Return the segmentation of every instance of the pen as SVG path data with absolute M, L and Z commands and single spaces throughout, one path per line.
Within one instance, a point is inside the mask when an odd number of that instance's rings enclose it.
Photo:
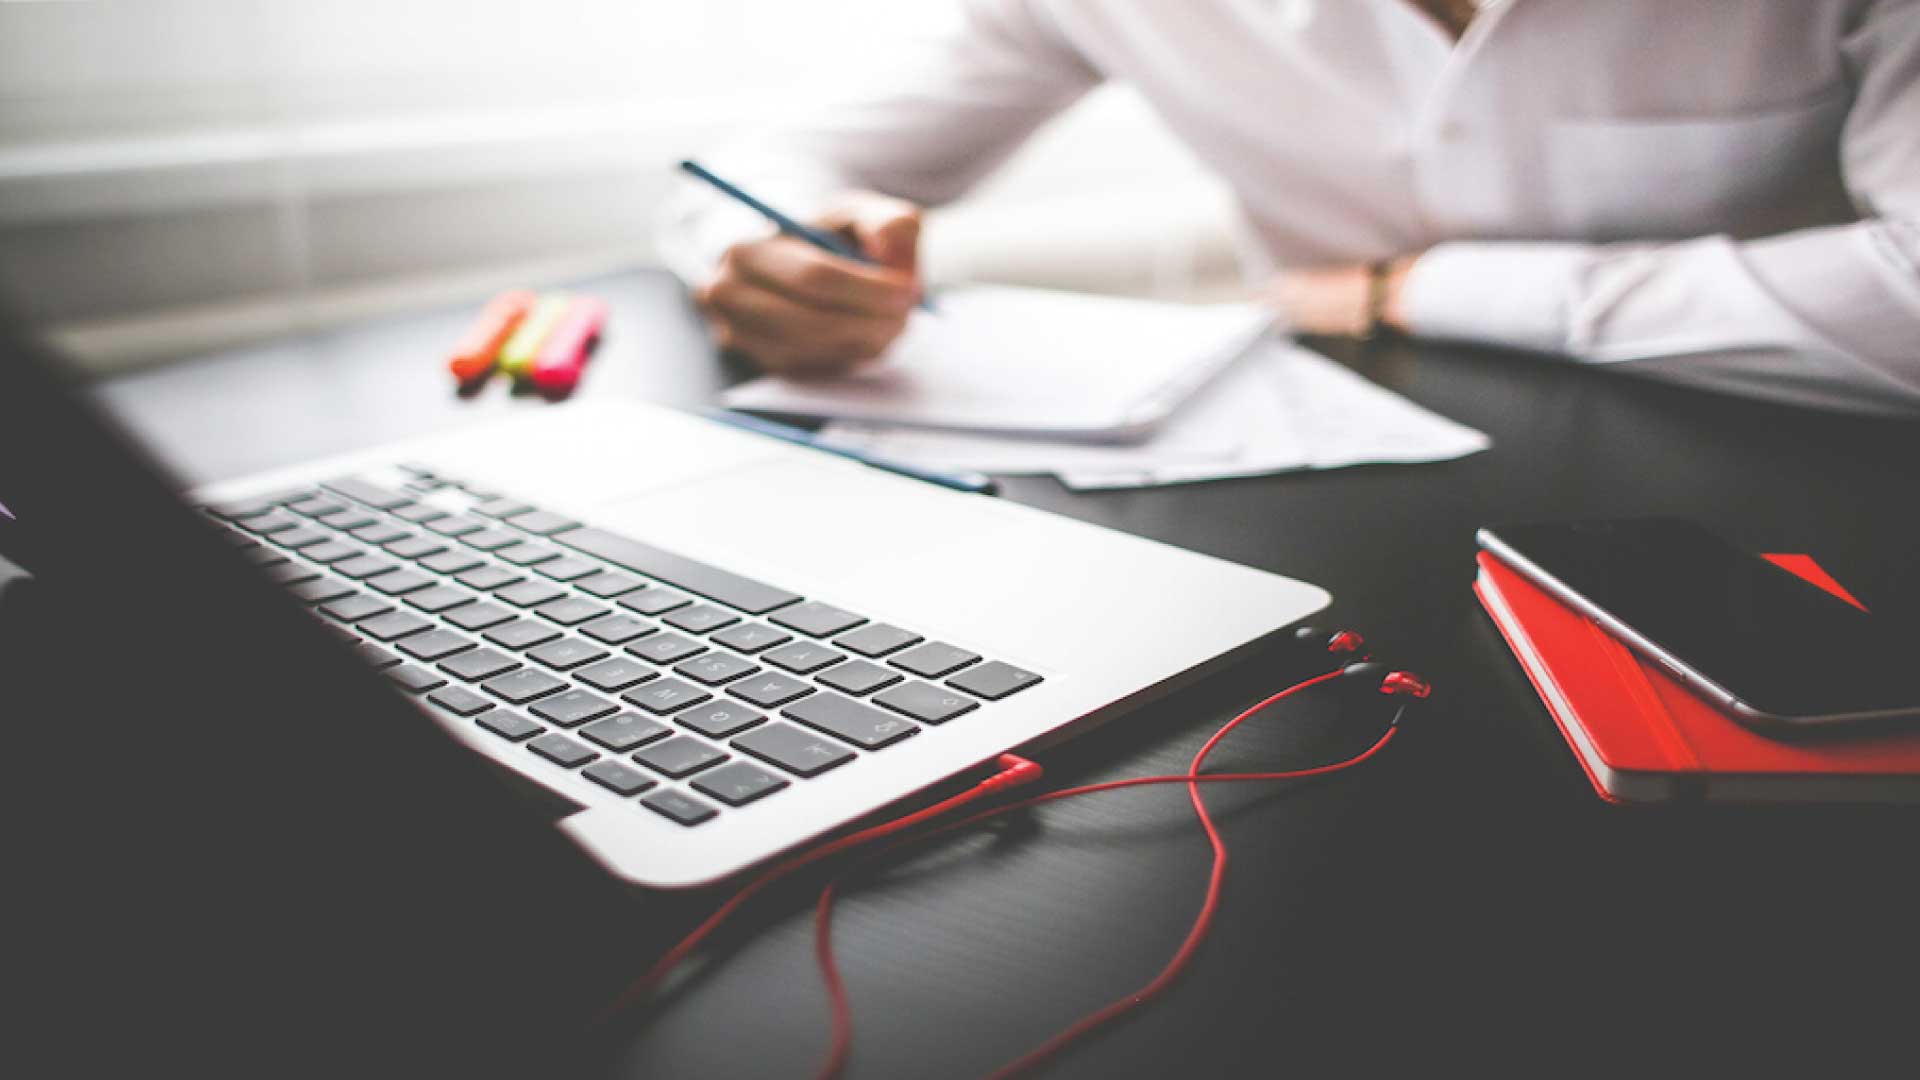
M 682 160 L 680 168 L 765 217 L 784 234 L 800 239 L 824 251 L 871 266 L 876 264 L 845 239 L 830 232 L 805 225 L 783 213 L 691 160 Z M 917 306 L 930 313 L 934 311 L 930 299 L 923 295 Z
M 813 433 L 803 429 L 728 410 L 714 409 L 705 412 L 706 418 L 748 431 L 844 457 L 871 467 L 962 492 L 992 495 L 997 493 L 997 486 L 991 477 L 976 471 L 939 472 L 890 461 L 856 450 L 824 443 Z

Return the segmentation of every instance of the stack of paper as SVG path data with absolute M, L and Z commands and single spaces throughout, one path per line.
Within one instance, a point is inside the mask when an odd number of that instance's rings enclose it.
M 936 471 L 972 470 L 1000 475 L 1053 474 L 1078 489 L 1133 487 L 1368 463 L 1438 461 L 1464 456 L 1490 446 L 1487 436 L 1418 406 L 1332 361 L 1264 332 L 1265 319 L 1248 307 L 1201 308 L 1014 290 L 982 290 L 940 296 L 941 315 L 917 321 L 889 356 L 849 376 L 807 383 L 763 378 L 729 393 L 728 406 L 828 418 L 820 442 Z

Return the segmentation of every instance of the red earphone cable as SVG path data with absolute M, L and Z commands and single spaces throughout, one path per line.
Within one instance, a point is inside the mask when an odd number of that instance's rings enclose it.
M 1293 694 L 1342 675 L 1338 670 L 1294 684 L 1247 708 L 1217 731 L 1196 754 L 1186 774 L 1134 778 L 1074 787 L 1033 796 L 976 813 L 886 846 L 871 857 L 876 859 L 899 846 L 951 832 L 1006 813 L 1062 799 L 1126 788 L 1183 782 L 1214 854 L 1204 901 L 1183 942 L 1167 965 L 1148 984 L 1084 1017 L 1031 1052 L 993 1073 L 996 1078 L 1015 1076 L 1032 1069 L 1097 1028 L 1158 995 L 1179 976 L 1209 932 L 1219 902 L 1227 858 L 1225 845 L 1199 791 L 1202 783 L 1297 780 L 1349 769 L 1374 756 L 1390 742 L 1398 728 L 1391 724 L 1377 740 L 1361 753 L 1339 762 L 1295 770 L 1267 772 L 1200 775 L 1199 770 L 1216 746 L 1238 725 Z M 815 952 L 832 1008 L 832 1044 L 817 1076 L 825 1080 L 842 1071 L 851 1045 L 851 1008 L 832 948 L 831 916 L 840 877 L 824 887 L 816 907 Z

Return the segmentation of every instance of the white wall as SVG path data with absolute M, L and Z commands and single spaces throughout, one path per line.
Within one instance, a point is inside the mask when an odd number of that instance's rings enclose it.
M 416 303 L 478 295 L 503 283 L 648 261 L 653 203 L 674 160 L 830 93 L 866 50 L 941 30 L 952 0 L 126 0 L 0 0 L 0 291 L 104 365 L 138 362 Z M 928 240 L 935 273 L 1179 294 L 1227 272 L 1225 199 L 1128 93 L 1104 90 L 1047 131 L 983 192 L 936 224 Z

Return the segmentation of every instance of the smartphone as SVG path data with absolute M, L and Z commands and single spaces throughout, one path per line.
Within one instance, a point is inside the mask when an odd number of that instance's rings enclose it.
M 1591 617 L 1612 634 L 1748 725 L 1777 730 L 1920 716 L 1920 638 L 1910 625 L 1872 615 L 1682 519 L 1641 519 L 1511 525 L 1479 530 L 1479 546 L 1565 603 Z

